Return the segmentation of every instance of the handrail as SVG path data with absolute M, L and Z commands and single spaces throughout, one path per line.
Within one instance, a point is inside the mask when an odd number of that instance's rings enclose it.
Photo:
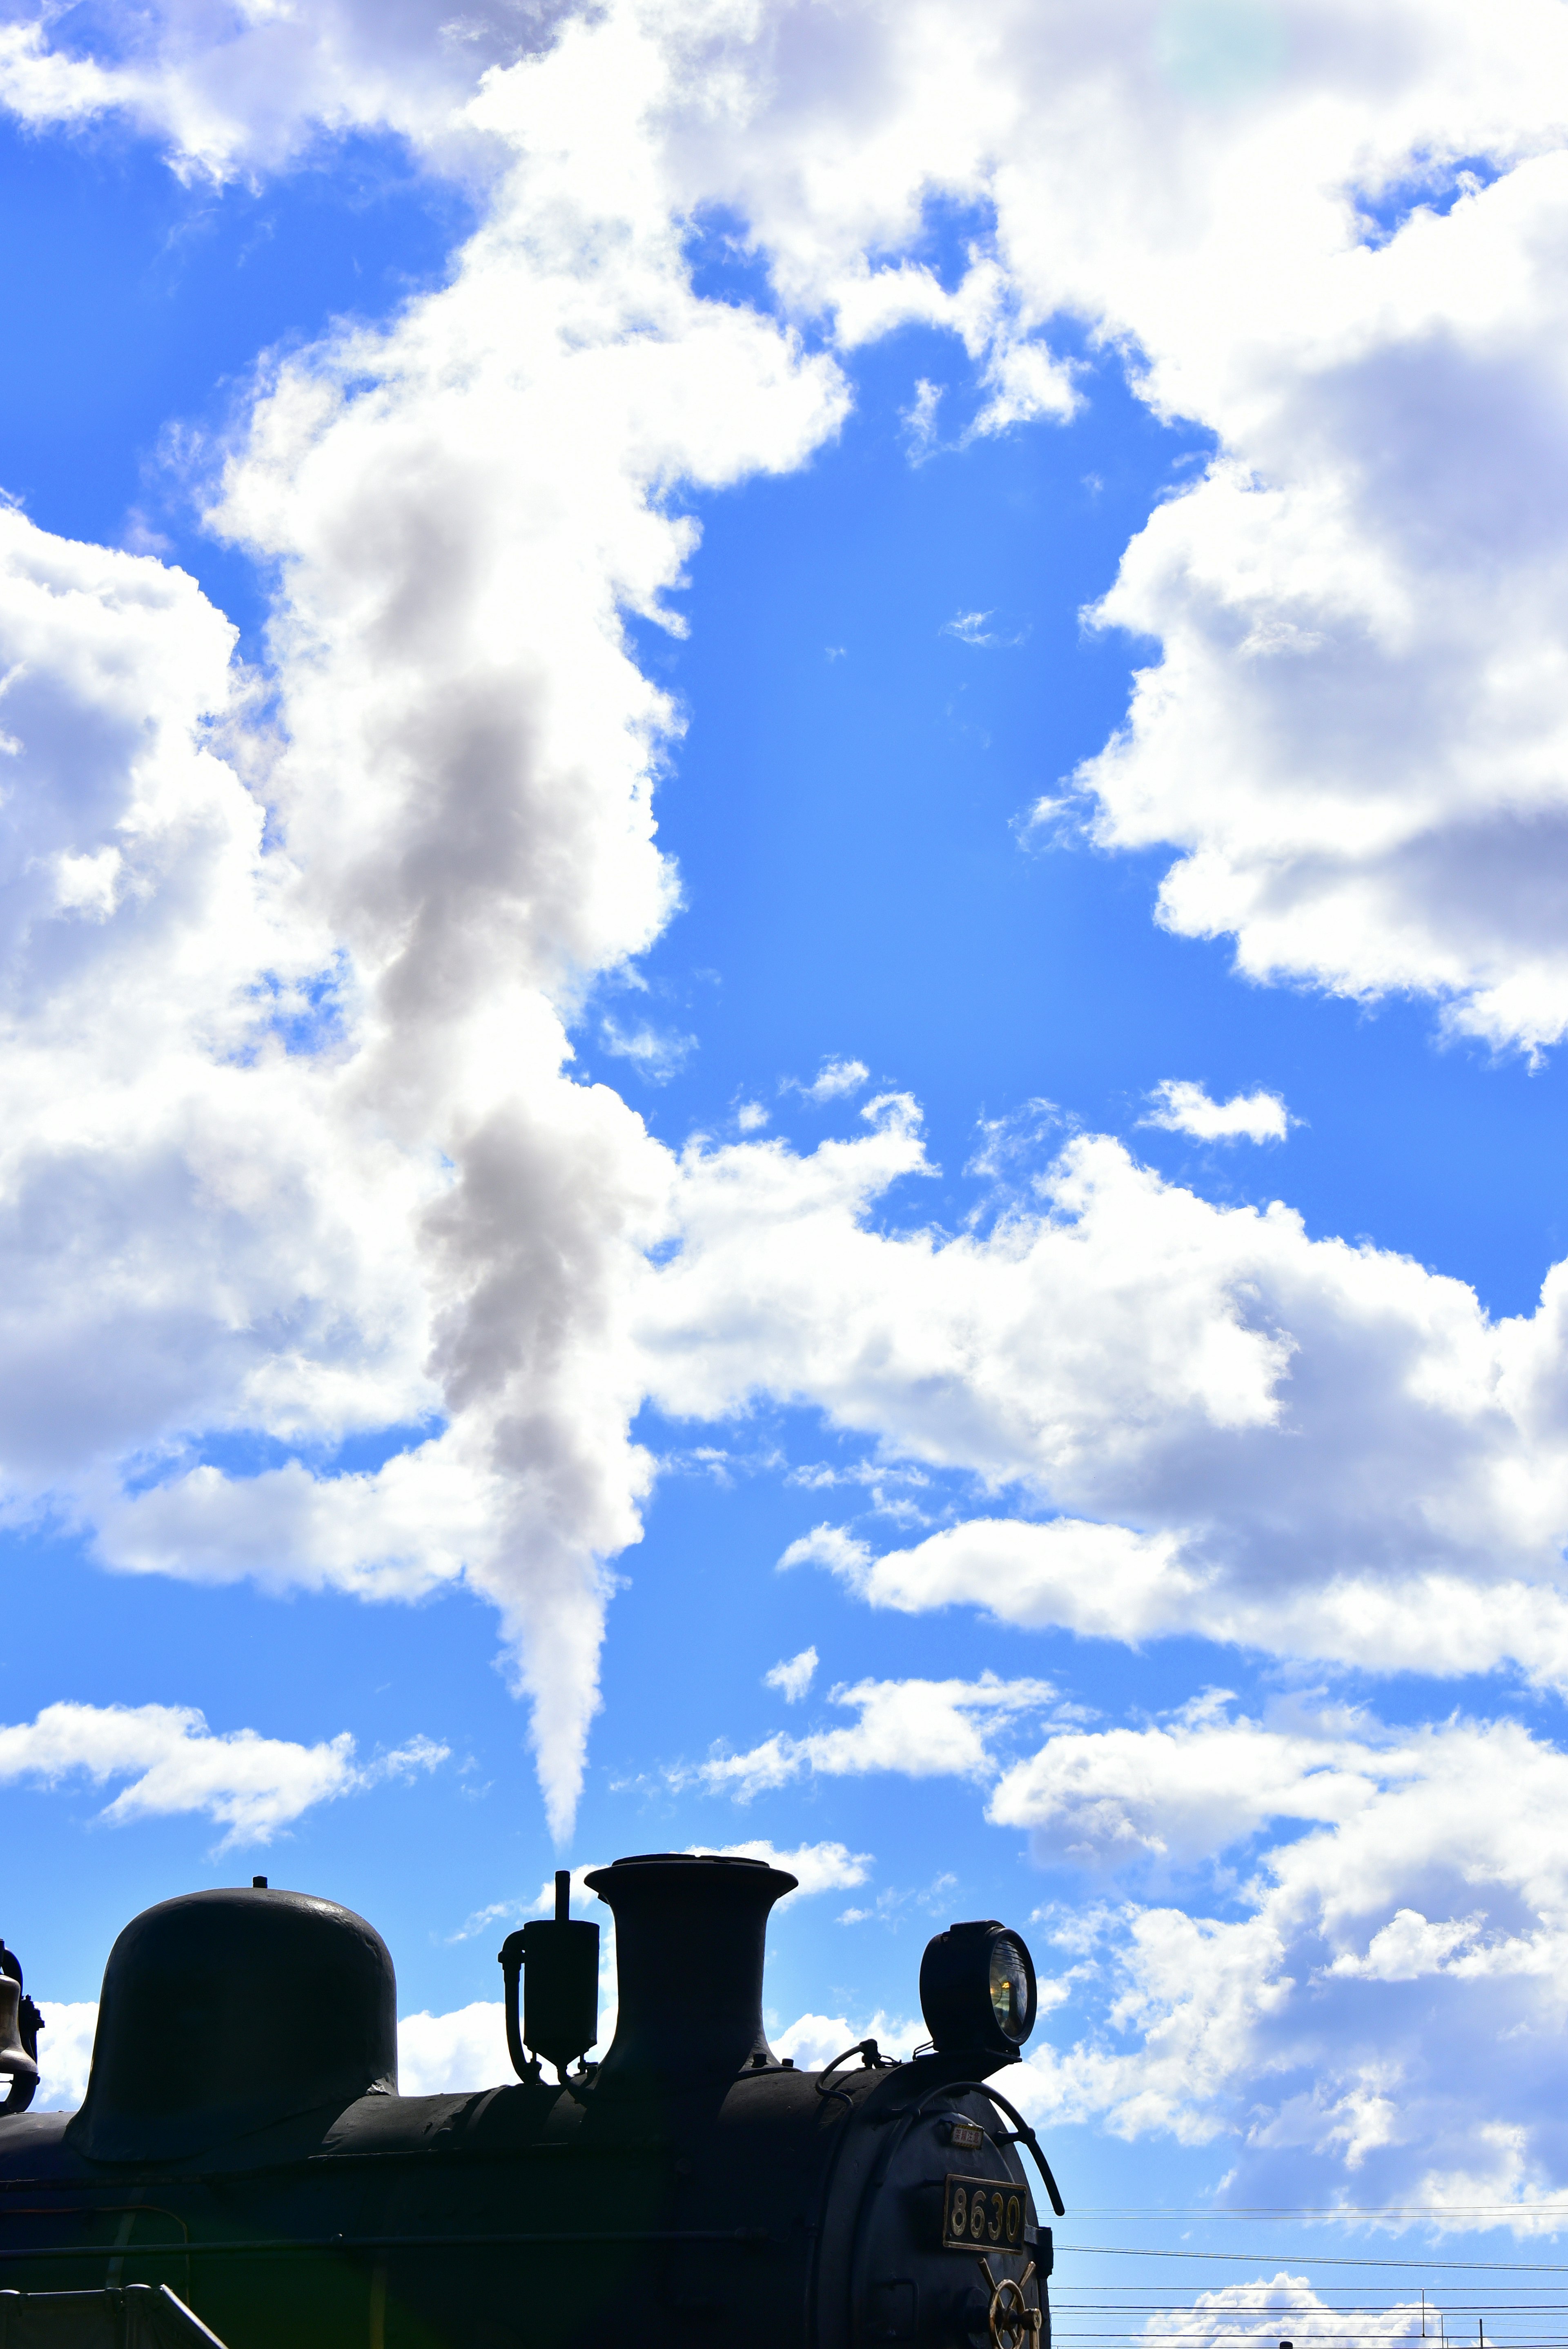
M 925 2115 L 934 2098 L 973 2092 L 984 2095 L 1011 2118 L 1016 2127 L 1005 2136 L 1027 2147 L 1044 2180 L 1056 2217 L 1066 2216 L 1065 2206 L 1052 2173 L 1034 2131 L 1015 2106 L 990 2084 L 979 2081 L 963 2081 L 943 2085 L 925 2099 L 913 2116 L 917 2120 Z

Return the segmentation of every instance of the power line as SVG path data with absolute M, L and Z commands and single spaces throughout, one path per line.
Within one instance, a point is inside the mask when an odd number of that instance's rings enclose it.
M 1341 2254 L 1322 2254 L 1297 2247 L 1293 2251 L 1263 2253 L 1223 2251 L 1193 2251 L 1178 2248 L 1057 2243 L 1057 2251 L 1086 2257 L 1120 2257 L 1235 2264 L 1288 2264 L 1293 2261 L 1315 2265 L 1367 2269 L 1393 2269 L 1428 2274 L 1432 2271 L 1462 2272 L 1568 2274 L 1568 2262 L 1539 2262 L 1453 2260 L 1433 2255 L 1418 2259 L 1357 2257 Z
M 1276 2218 L 1327 2220 L 1331 2218 L 1542 2218 L 1549 2213 L 1561 2213 L 1561 2222 L 1568 2228 L 1568 2201 L 1532 2201 L 1528 2203 L 1385 2203 L 1375 2210 L 1352 2210 L 1340 2205 L 1322 2210 L 1284 2203 L 1231 2203 L 1223 2211 L 1203 2207 L 1187 2210 L 1171 2203 L 1075 2203 L 1072 2218 L 1153 2218 L 1161 2220 Z

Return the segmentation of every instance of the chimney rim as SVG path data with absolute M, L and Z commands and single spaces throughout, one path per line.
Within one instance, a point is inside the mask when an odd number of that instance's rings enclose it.
M 781 1898 L 785 1892 L 798 1889 L 799 1878 L 791 1873 L 749 1855 L 709 1854 L 684 1852 L 653 1852 L 621 1857 L 605 1866 L 588 1871 L 583 1880 L 602 1898 L 598 1888 L 615 1878 L 617 1871 L 656 1866 L 663 1869 L 687 1868 L 698 1873 L 717 1868 L 750 1871 L 779 1887 L 774 1898 Z

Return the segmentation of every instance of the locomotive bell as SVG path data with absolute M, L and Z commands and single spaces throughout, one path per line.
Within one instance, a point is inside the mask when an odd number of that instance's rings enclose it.
M 598 2086 L 731 2076 L 743 2069 L 778 2066 L 763 2029 L 761 2002 L 766 1920 L 773 1902 L 798 1885 L 798 1878 L 753 1858 L 663 1853 L 623 1858 L 589 1875 L 586 1881 L 615 1915 L 619 2004 L 615 2035 L 598 2074 Z
M 22 1991 L 20 1983 L 8 1975 L 0 1974 L 0 2075 L 34 2082 L 39 2078 L 38 2066 L 21 2041 L 19 2030 Z

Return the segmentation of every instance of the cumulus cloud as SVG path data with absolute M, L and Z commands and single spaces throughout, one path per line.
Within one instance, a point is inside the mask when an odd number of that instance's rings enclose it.
M 1481 19 L 1460 0 L 1403 0 L 1374 19 L 1335 0 L 1284 0 L 1244 73 L 1151 0 L 1099 8 L 934 0 L 916 12 L 682 0 L 614 0 L 591 21 L 492 5 L 460 20 L 410 4 L 395 21 L 346 0 L 297 20 L 253 11 L 221 26 L 182 0 L 107 16 L 100 55 L 71 48 L 67 20 L 16 21 L 0 36 L 0 95 L 30 123 L 81 121 L 116 106 L 172 142 L 181 169 L 222 172 L 281 159 L 318 131 L 380 121 L 510 188 L 514 141 L 546 123 L 535 157 L 592 150 L 604 180 L 668 222 L 720 203 L 744 219 L 788 311 L 826 320 L 845 350 L 913 321 L 952 333 L 981 399 L 967 437 L 1071 415 L 1083 393 L 1049 333 L 1064 315 L 1128 357 L 1132 384 L 1160 416 L 1190 419 L 1213 436 L 1213 463 L 1138 533 L 1094 619 L 1158 641 L 1123 728 L 1081 771 L 1106 846 L 1175 848 L 1161 918 L 1189 936 L 1233 936 L 1242 968 L 1367 996 L 1413 988 L 1440 998 L 1457 1027 L 1534 1050 L 1568 1022 L 1559 519 L 1553 485 L 1563 478 L 1562 243 L 1568 166 L 1561 143 L 1568 37 L 1552 0 L 1509 0 Z M 934 196 L 988 217 L 949 287 L 912 250 Z M 601 120 L 578 106 L 583 61 L 607 98 Z M 911 413 L 917 454 L 934 430 L 934 398 Z
M 1425 2338 L 1440 2313 L 1437 2296 L 1378 2308 L 1326 2304 L 1306 2278 L 1279 2269 L 1272 2278 L 1261 2277 L 1199 2294 L 1191 2306 L 1163 2307 L 1150 2313 L 1142 2331 L 1150 2339 L 1198 2349 L 1198 2344 L 1256 2342 L 1272 2349 L 1282 2334 L 1341 2349 L 1347 2336 L 1358 2343 L 1395 2343 Z
M 788 1703 L 798 1702 L 807 1693 L 820 1661 L 816 1648 L 811 1645 L 792 1658 L 780 1661 L 763 1675 L 763 1684 L 778 1691 Z
M 911 1106 L 882 1102 L 870 1133 L 799 1157 L 776 1142 L 686 1153 L 679 1196 L 682 1245 L 646 1287 L 639 1314 L 650 1391 L 670 1413 L 720 1418 L 762 1392 L 816 1406 L 892 1456 L 965 1472 L 996 1493 L 1021 1486 L 1053 1522 L 986 1515 L 875 1562 L 859 1533 L 820 1527 L 787 1549 L 782 1564 L 820 1558 L 882 1605 L 976 1604 L 1006 1619 L 1134 1640 L 1181 1630 L 1282 1653 L 1449 1674 L 1512 1661 L 1540 1681 L 1568 1686 L 1568 1607 L 1561 1554 L 1568 1525 L 1568 1432 L 1561 1410 L 1564 1270 L 1553 1269 L 1535 1314 L 1491 1320 L 1469 1287 L 1372 1246 L 1312 1240 L 1290 1209 L 1219 1206 L 1161 1179 L 1108 1137 L 1078 1136 L 993 1226 L 948 1236 L 876 1226 L 874 1204 L 894 1181 L 928 1170 Z
M 910 1614 L 959 1603 L 980 1607 L 997 1619 L 1036 1629 L 1062 1622 L 1081 1633 L 1136 1640 L 1202 1615 L 1202 1590 L 1175 1563 L 1179 1543 L 1171 1537 L 1141 1537 L 1122 1526 L 1059 1516 L 1042 1524 L 1006 1518 L 976 1519 L 943 1529 L 909 1548 L 874 1557 L 869 1544 L 829 1525 L 819 1526 L 787 1549 L 779 1565 L 810 1562 L 826 1566 L 868 1603 Z
M 1184 1633 L 1282 1655 L 1447 1674 L 1492 1668 L 1506 1659 L 1522 1662 L 1534 1677 L 1559 1688 L 1566 1684 L 1561 1593 L 1515 1580 L 1483 1588 L 1461 1573 L 1402 1578 L 1395 1567 L 1382 1582 L 1371 1572 L 1271 1594 L 1184 1558 L 1179 1537 L 1062 1516 L 1044 1523 L 991 1516 L 947 1527 L 908 1548 L 873 1557 L 870 1545 L 824 1526 L 790 1547 L 799 1557 L 827 1565 L 869 1604 L 913 1613 L 952 1605 L 976 1607 L 1004 1622 L 1131 1642 Z
M 141 1817 L 199 1813 L 227 1827 L 220 1850 L 242 1843 L 265 1844 L 313 1806 L 439 1765 L 450 1750 L 422 1736 L 362 1764 L 356 1760 L 355 1740 L 346 1733 L 313 1747 L 262 1736 L 251 1729 L 214 1734 L 196 1709 L 152 1704 L 133 1707 L 58 1702 L 43 1708 L 32 1723 L 0 1725 L 0 1783 L 27 1782 L 55 1787 L 82 1777 L 98 1788 L 120 1778 L 128 1781 L 99 1816 L 115 1826 Z
M 0 100 L 30 125 L 78 124 L 112 111 L 172 144 L 178 168 L 218 179 L 290 160 L 315 133 L 389 126 L 449 153 L 452 163 L 474 160 L 457 136 L 453 117 L 486 71 L 545 47 L 564 9 L 551 0 L 485 0 L 456 19 L 427 0 L 406 0 L 391 12 L 331 0 L 298 17 L 247 5 L 217 18 L 197 0 L 177 0 L 147 12 L 109 2 L 93 15 L 94 50 L 85 51 L 48 13 L 0 26 Z
M 1442 999 L 1455 1026 L 1531 1049 L 1562 1033 L 1568 1009 L 1559 903 L 1563 886 L 1563 663 L 1555 482 L 1563 478 L 1561 243 L 1568 160 L 1560 147 L 1568 39 L 1546 0 L 1516 0 L 1483 26 L 1459 0 L 1408 0 L 1375 22 L 1333 0 L 1286 0 L 1273 58 L 1227 80 L 1150 0 L 1083 13 L 996 0 L 979 17 L 954 4 L 909 15 L 851 11 L 826 67 L 799 9 L 769 12 L 765 82 L 738 18 L 722 46 L 745 90 L 728 139 L 707 120 L 674 150 L 680 172 L 746 215 L 786 299 L 831 314 L 847 346 L 910 320 L 950 328 L 988 394 L 975 429 L 1072 411 L 1072 374 L 1048 348 L 1049 322 L 1066 313 L 1132 355 L 1132 380 L 1159 415 L 1189 419 L 1214 435 L 1215 459 L 1191 492 L 1157 508 L 1093 617 L 1157 642 L 1122 730 L 1081 770 L 1105 846 L 1177 849 L 1161 896 L 1161 919 L 1189 936 L 1231 935 L 1249 975 L 1304 978 L 1357 997 L 1417 988 Z M 907 250 L 934 192 L 995 212 L 959 287 L 944 290 Z
M 850 1889 L 864 1882 L 872 1861 L 872 1854 L 852 1854 L 841 1842 L 829 1841 L 781 1849 L 764 1838 L 719 1847 L 721 1856 L 752 1857 L 795 1875 L 799 1878 L 798 1892 L 803 1897 L 824 1891 Z M 707 1847 L 693 1847 L 696 1851 Z
M 1531 1049 L 1562 1033 L 1568 1009 L 1559 903 L 1564 883 L 1560 535 L 1550 485 L 1563 477 L 1561 421 L 1563 22 L 1542 0 L 1517 0 L 1483 27 L 1457 0 L 1408 0 L 1376 24 L 1330 0 L 1295 0 L 1277 12 L 1278 58 L 1232 82 L 1197 65 L 1150 0 L 1083 15 L 995 2 L 979 19 L 956 5 L 885 18 L 857 10 L 830 73 L 793 8 L 769 18 L 769 81 L 748 83 L 743 139 L 702 130 L 678 148 L 679 166 L 746 214 L 787 298 L 829 309 L 847 344 L 909 319 L 952 328 L 990 390 L 982 429 L 1070 410 L 1074 386 L 1041 334 L 1064 311 L 1136 354 L 1133 379 L 1155 410 L 1211 430 L 1217 455 L 1190 492 L 1157 508 L 1094 617 L 1158 642 L 1124 728 L 1081 771 L 1105 846 L 1178 849 L 1161 897 L 1161 919 L 1189 936 L 1232 935 L 1246 973 L 1307 979 L 1358 997 L 1417 988 L 1441 999 L 1456 1026 Z M 995 207 L 995 233 L 952 293 L 902 253 L 931 191 Z M 731 35 L 726 59 L 747 71 L 747 39 Z
M 812 2013 L 804 2013 L 781 2031 L 770 2031 L 770 2040 L 778 2054 L 790 2057 L 799 2069 L 820 2069 L 868 2036 L 875 2038 L 883 2053 L 906 2060 L 928 2035 L 923 2022 L 909 2020 L 880 2009 L 867 2018 L 853 2023 L 845 2016 L 830 2017 Z
M 39 2083 L 32 2108 L 36 2110 L 77 2110 L 87 2092 L 98 2009 L 97 2002 L 57 2002 L 44 1995 L 37 2001 L 46 2023 L 38 2045 Z
M 1212 1101 L 1202 1085 L 1187 1081 L 1167 1080 L 1156 1087 L 1143 1124 L 1188 1134 L 1202 1141 L 1251 1140 L 1255 1143 L 1284 1140 L 1289 1122 L 1284 1101 L 1277 1095 L 1260 1090 L 1247 1095 L 1236 1095 L 1222 1103 Z
M 1127 1623 L 1448 1671 L 1513 1657 L 1542 1679 L 1564 1674 L 1562 1280 L 1553 1273 L 1536 1315 L 1493 1324 L 1466 1288 L 1378 1250 L 1311 1242 L 1290 1212 L 1215 1209 L 1081 1136 L 1027 1208 L 952 1240 L 867 1226 L 890 1183 L 925 1171 L 911 1103 L 873 1101 L 868 1136 L 799 1159 L 777 1144 L 668 1156 L 611 1091 L 572 1081 L 568 1035 L 590 979 L 643 951 L 676 902 L 649 801 L 677 715 L 631 660 L 621 616 L 662 619 L 696 537 L 666 492 L 796 467 L 837 428 L 848 398 L 838 367 L 779 318 L 693 294 L 682 223 L 718 202 L 748 222 L 787 316 L 815 317 L 846 351 L 909 320 L 950 331 L 970 360 L 983 433 L 1070 413 L 1082 388 L 1049 341 L 1063 314 L 1124 354 L 1142 398 L 1211 431 L 1214 461 L 1138 534 L 1096 619 L 1158 640 L 1124 727 L 1079 776 L 1106 847 L 1173 847 L 1161 917 L 1190 935 L 1233 935 L 1242 968 L 1366 995 L 1422 988 L 1478 1035 L 1540 1047 L 1567 1022 L 1561 562 L 1564 20 L 1545 0 L 1406 0 L 1374 21 L 1331 0 L 1289 0 L 1281 55 L 1217 81 L 1145 0 L 888 11 L 614 0 L 590 18 L 481 10 L 460 38 L 420 6 L 224 19 L 174 1 L 104 21 L 101 54 L 72 50 L 66 19 L 12 22 L 0 36 L 0 92 L 34 124 L 127 110 L 193 171 L 263 168 L 325 128 L 379 120 L 483 175 L 484 220 L 445 286 L 394 322 L 269 364 L 212 495 L 211 523 L 274 575 L 275 731 L 231 658 L 232 633 L 188 579 L 151 558 L 76 547 L 0 515 L 0 672 L 10 794 L 0 920 L 3 1447 L 7 1504 L 71 1516 L 112 1566 L 411 1595 L 464 1577 L 499 1609 L 557 1830 L 576 1800 L 613 1557 L 635 1537 L 652 1464 L 627 1434 L 639 1401 L 715 1417 L 765 1393 L 817 1406 L 892 1456 L 958 1469 L 1080 1530 L 1014 1520 L 995 1609 L 1021 1619 L 1099 1623 L 1070 1557 L 1103 1557 L 1139 1602 Z M 907 250 L 934 193 L 992 216 L 948 286 Z M 279 1438 L 300 1457 L 248 1480 L 203 1461 L 202 1437 L 240 1427 Z M 335 1476 L 322 1464 L 345 1433 L 418 1430 L 383 1471 Z M 944 1588 L 959 1537 L 875 1582 L 885 1594 Z
M 425 2011 L 398 2019 L 398 2088 L 404 2095 L 423 2095 L 482 2089 L 512 2082 L 515 2078 L 508 2049 L 502 2002 L 474 2002 L 462 2008 L 438 2014 Z
M 893 1770 L 913 1776 L 953 1775 L 984 1780 L 995 1775 L 995 1740 L 1020 1717 L 1038 1712 L 1052 1702 L 1056 1692 L 1049 1684 L 1033 1680 L 1003 1681 L 988 1671 L 977 1681 L 866 1681 L 830 1691 L 830 1702 L 859 1714 L 855 1723 L 793 1737 L 779 1733 L 743 1754 L 717 1753 L 701 1764 L 682 1765 L 669 1774 L 673 1784 L 729 1794 L 741 1802 L 806 1775 L 847 1775 Z
M 1293 1734 L 1222 1714 L 1223 1695 L 1198 1701 L 1169 1727 L 1058 1733 L 1036 1755 L 1006 1771 L 991 1796 L 990 1816 L 1000 1823 L 1031 1827 L 1040 1857 L 1100 1860 L 1143 1853 L 1190 1859 L 1212 1856 L 1274 1820 L 1290 1817 L 1333 1823 L 1362 1810 L 1373 1794 L 1385 1758 L 1363 1741 L 1328 1738 L 1319 1727 Z
M 1031 2051 L 1022 2078 L 1034 2111 L 1099 2119 L 1122 2136 L 1166 2132 L 1189 2144 L 1233 2138 L 1237 2198 L 1263 2199 L 1287 2163 L 1300 2199 L 1355 2174 L 1357 2201 L 1500 2206 L 1522 2230 L 1556 2222 L 1535 2207 L 1568 2157 L 1563 2132 L 1564 1982 L 1568 1982 L 1568 1755 L 1518 1723 L 1455 1720 L 1411 1731 L 1351 1714 L 1249 1722 L 1215 1702 L 1147 1730 L 1059 1733 L 1002 1775 L 990 1800 L 993 1818 L 1031 1830 L 1043 1860 L 1193 1866 L 1250 1849 L 1246 1875 L 1225 1874 L 1217 1913 L 1206 1914 L 1201 1888 L 1189 1907 L 1076 1902 L 1046 1920 L 1094 1992 L 1095 2021 L 1074 2043 Z

